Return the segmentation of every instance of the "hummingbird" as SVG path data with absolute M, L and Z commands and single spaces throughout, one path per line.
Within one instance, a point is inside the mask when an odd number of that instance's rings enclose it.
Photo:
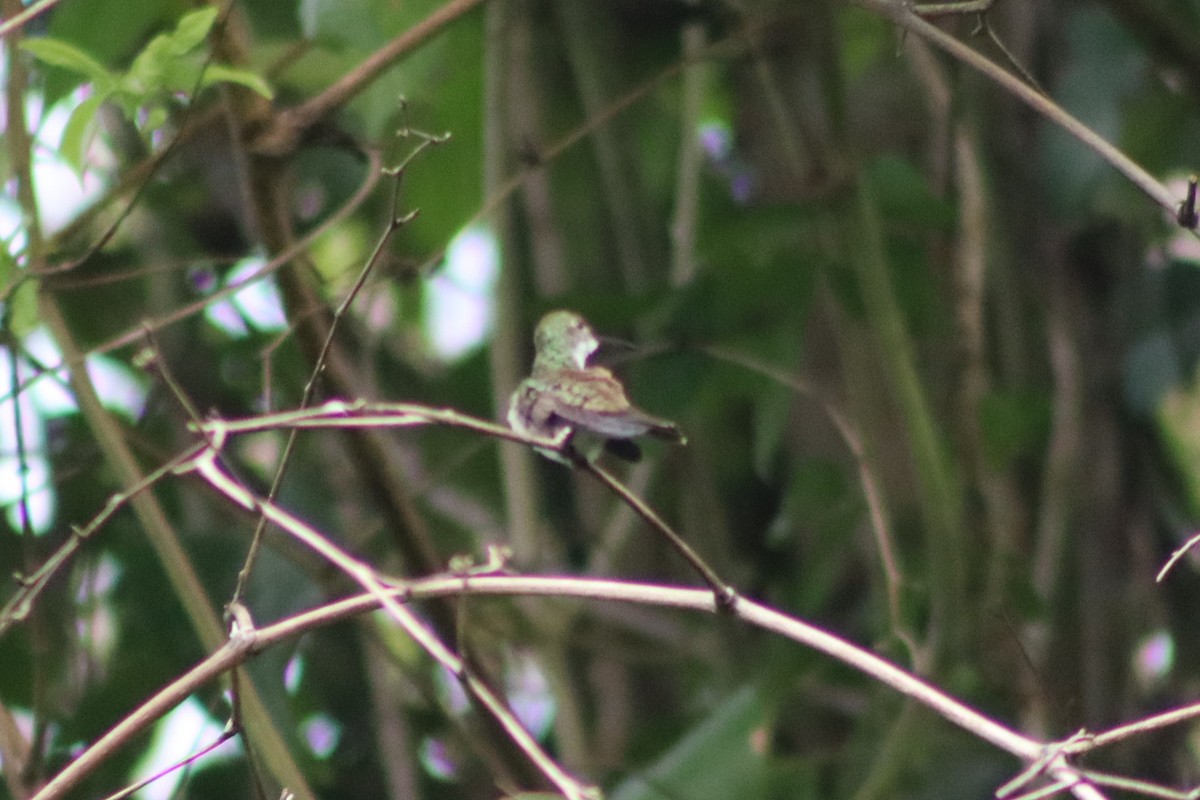
M 640 450 L 630 439 L 647 435 L 685 445 L 686 439 L 675 423 L 649 414 L 631 404 L 621 383 L 607 368 L 589 365 L 589 360 L 602 343 L 583 317 L 571 311 L 559 310 L 547 313 L 537 325 L 534 336 L 535 356 L 532 372 L 512 394 L 507 417 L 510 427 L 523 434 L 565 443 L 581 431 L 598 436 L 615 455 L 635 462 L 640 456 Z M 560 462 L 572 463 L 559 452 L 545 448 L 535 448 L 544 455 Z

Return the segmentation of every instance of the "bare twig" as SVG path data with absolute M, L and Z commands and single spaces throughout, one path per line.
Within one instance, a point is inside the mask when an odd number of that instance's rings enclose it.
M 206 427 L 213 445 L 180 471 L 193 470 L 225 497 L 247 510 L 255 511 L 329 561 L 362 586 L 403 630 L 436 661 L 456 677 L 474 700 L 485 709 L 519 748 L 569 800 L 585 800 L 598 796 L 595 788 L 584 785 L 564 771 L 522 725 L 494 691 L 468 669 L 464 660 L 445 645 L 428 625 L 388 593 L 388 587 L 371 566 L 352 557 L 332 543 L 330 539 L 281 508 L 254 495 L 234 480 L 217 464 L 217 457 L 228 433 L 219 423 L 211 423 Z
M 908 31 L 919 36 L 980 72 L 1037 112 L 1065 130 L 1120 172 L 1139 189 L 1174 218 L 1179 208 L 1180 198 L 1176 198 L 1169 189 L 1116 147 L 1101 137 L 1037 89 L 946 32 L 931 24 L 913 11 L 911 4 L 900 0 L 848 0 L 852 3 L 887 19 Z
M 155 773 L 119 791 L 107 796 L 104 800 L 122 800 L 148 785 L 177 770 L 191 765 L 215 750 L 231 739 L 239 735 L 240 731 L 231 726 L 227 726 L 220 735 L 207 745 L 177 762 L 167 766 Z
M 31 21 L 38 16 L 56 6 L 61 0 L 39 0 L 21 11 L 5 20 L 0 26 L 0 38 L 6 37 Z
M 925 665 L 927 660 L 924 648 L 919 645 L 915 633 L 908 628 L 902 613 L 902 591 L 906 581 L 895 550 L 894 537 L 881 492 L 874 476 L 860 436 L 847 416 L 813 386 L 784 372 L 744 354 L 724 347 L 708 346 L 702 351 L 716 359 L 764 376 L 816 402 L 834 427 L 854 460 L 878 551 L 893 634 L 904 644 L 914 665 Z
M 1039 757 L 1033 760 L 1016 776 L 996 790 L 995 795 L 998 800 L 1004 800 L 1013 796 L 1019 790 L 1044 773 L 1047 768 L 1057 759 L 1067 754 L 1072 746 L 1088 738 L 1086 731 L 1081 730 L 1063 742 L 1047 746 Z
M 996 0 L 963 0 L 959 2 L 936 2 L 911 4 L 912 12 L 922 17 L 932 17 L 967 14 L 982 14 L 991 8 Z
M 197 445 L 177 455 L 123 491 L 111 495 L 106 502 L 103 509 L 83 526 L 73 528 L 73 534 L 31 575 L 18 577 L 19 587 L 0 610 L 0 637 L 13 625 L 25 619 L 37 598 L 60 568 L 72 557 L 86 539 L 102 526 L 119 510 L 129 503 L 133 497 L 149 488 L 181 464 L 195 457 L 203 445 Z
M 1200 703 L 1191 704 L 1124 725 L 1094 734 L 1071 744 L 1068 752 L 1077 753 L 1085 752 L 1119 742 L 1138 735 L 1200 717 Z
M 158 331 L 196 315 L 212 304 L 231 297 L 257 281 L 274 273 L 298 255 L 315 245 L 323 235 L 359 208 L 376 186 L 380 173 L 378 155 L 368 151 L 370 162 L 362 185 L 340 208 L 303 237 L 279 253 L 260 268 L 236 283 L 228 285 L 196 301 L 156 317 L 149 318 L 119 335 L 89 349 L 86 354 L 91 355 L 108 353 L 136 342 L 145 335 L 146 329 Z M 43 377 L 55 375 L 66 366 L 65 361 L 47 367 L 12 390 L 8 395 L 0 396 L 1 403 L 24 391 Z
M 1081 768 L 1080 773 L 1083 779 L 1096 785 L 1142 795 L 1163 800 L 1196 800 L 1200 795 L 1200 788 L 1195 788 L 1188 790 L 1177 790 L 1148 781 Z
M 249 146 L 258 155 L 282 156 L 294 152 L 310 129 L 327 118 L 366 88 L 387 68 L 470 11 L 481 4 L 484 0 L 451 0 L 437 8 L 424 19 L 407 29 L 370 55 L 358 66 L 344 75 L 324 91 L 300 105 L 273 116 L 269 124 Z
M 143 487 L 145 476 L 117 422 L 102 405 L 86 369 L 83 353 L 76 343 L 56 298 L 47 292 L 39 297 L 42 319 L 58 343 L 68 364 L 71 384 L 82 414 L 96 438 L 107 462 L 130 497 L 129 502 L 185 612 L 199 642 L 208 650 L 218 649 L 226 638 L 221 624 L 193 567 L 192 562 L 165 510 L 152 493 L 134 490 Z M 251 739 L 261 747 L 276 777 L 303 798 L 314 797 L 303 774 L 253 686 L 246 682 L 247 729 Z
M 722 611 L 731 611 L 737 603 L 739 596 L 732 586 L 722 580 L 710 566 L 648 505 L 609 472 L 593 462 L 580 458 L 575 462 L 580 469 L 596 478 L 640 516 L 655 530 L 667 539 L 671 546 L 685 558 L 712 590 L 715 607 Z
M 370 572 L 371 591 L 313 609 L 234 638 L 125 718 L 60 772 L 33 800 L 56 800 L 130 739 L 203 685 L 266 648 L 320 627 L 384 606 L 390 611 L 410 601 L 458 595 L 486 595 L 572 598 L 613 601 L 714 612 L 711 590 L 575 577 L 448 573 L 389 586 L 362 563 L 341 554 L 353 570 Z M 1099 800 L 1101 796 L 1065 758 L 1079 751 L 1074 744 L 1046 744 L 1025 736 L 984 715 L 869 650 L 791 616 L 742 596 L 731 613 L 739 620 L 820 651 L 911 698 L 970 733 L 1030 763 L 1039 762 L 1050 748 L 1057 752 L 1045 765 L 1044 773 L 1083 800 Z M 328 541 L 317 533 L 318 545 L 324 548 Z M 230 487 L 236 496 L 242 491 L 234 485 Z M 311 530 L 297 529 L 307 538 Z
M 1156 582 L 1162 582 L 1178 561 L 1200 542 L 1200 533 L 1196 533 L 1175 550 L 1164 564 L 1156 576 Z
M 446 142 L 450 135 L 432 136 L 406 130 L 401 133 L 417 135 L 422 139 L 417 147 L 396 167 L 384 172 L 394 180 L 388 224 L 352 287 L 334 313 L 329 325 L 323 345 L 304 388 L 298 406 L 305 409 L 310 404 L 339 324 L 361 290 L 393 235 L 416 216 L 416 211 L 401 215 L 399 208 L 400 188 L 404 170 L 414 157 L 429 147 Z M 265 516 L 259 518 L 243 566 L 239 572 L 231 603 L 239 603 L 252 572 L 266 526 Z M 296 441 L 296 432 L 294 429 L 289 436 L 279 460 L 267 497 L 268 501 L 273 501 L 281 487 Z
M 162 717 L 193 693 L 196 689 L 243 663 L 247 657 L 260 649 L 258 632 L 231 638 L 213 654 L 161 690 L 101 737 L 56 775 L 34 796 L 35 800 L 54 800 L 63 796 L 140 732 Z

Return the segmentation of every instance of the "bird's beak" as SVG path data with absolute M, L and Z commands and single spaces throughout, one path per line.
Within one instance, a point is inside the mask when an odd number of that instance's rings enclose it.
M 593 354 L 593 363 L 600 364 L 623 360 L 622 357 L 634 352 L 638 349 L 636 345 L 626 340 L 603 336 L 598 336 L 597 341 L 599 346 Z

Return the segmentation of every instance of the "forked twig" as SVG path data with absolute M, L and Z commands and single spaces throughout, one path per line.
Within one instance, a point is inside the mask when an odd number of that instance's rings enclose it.
M 1045 95 L 1016 75 L 1004 69 L 951 35 L 928 22 L 913 10 L 912 4 L 901 0 L 848 0 L 853 4 L 889 20 L 930 43 L 983 74 L 1010 94 L 1064 130 L 1122 174 L 1148 197 L 1173 216 L 1178 212 L 1179 202 L 1170 189 L 1151 175 L 1147 170 Z
M 72 534 L 34 573 L 18 576 L 19 587 L 0 610 L 0 637 L 14 624 L 26 619 L 33 604 L 58 570 L 78 550 L 82 543 L 136 496 L 192 458 L 202 449 L 202 445 L 197 445 L 177 455 L 127 489 L 111 495 L 101 510 L 82 527 L 72 525 Z
M 150 775 L 108 796 L 103 800 L 122 800 L 154 782 L 182 768 L 190 766 L 222 745 L 227 741 L 239 735 L 241 731 L 234 726 L 228 725 L 217 738 L 199 750 L 174 763 L 169 765 Z
M 219 453 L 228 437 L 228 431 L 218 421 L 204 426 L 211 444 L 190 463 L 182 466 L 178 472 L 195 472 L 225 497 L 245 509 L 257 513 L 326 559 L 359 584 L 418 645 L 459 680 L 463 687 L 493 718 L 550 782 L 570 800 L 591 800 L 598 797 L 598 790 L 581 782 L 569 774 L 548 754 L 488 685 L 467 669 L 463 660 L 440 640 L 434 631 L 411 610 L 397 601 L 373 567 L 352 557 L 318 531 L 273 503 L 254 495 L 223 470 L 218 463 Z
M 570 576 L 533 576 L 498 574 L 489 567 L 483 575 L 470 570 L 442 574 L 391 585 L 385 579 L 372 577 L 375 587 L 370 591 L 322 605 L 280 621 L 233 636 L 225 645 L 153 696 L 72 761 L 30 800 L 57 800 L 118 749 L 200 687 L 265 649 L 317 628 L 381 607 L 386 601 L 388 610 L 416 600 L 461 595 L 548 597 L 612 601 L 709 612 L 714 611 L 710 590 Z M 1045 763 L 1045 775 L 1060 788 L 1068 788 L 1082 800 L 1100 800 L 1103 796 L 1089 783 L 1085 772 L 1066 761 L 1085 742 L 1044 744 L 996 721 L 871 651 L 793 616 L 742 597 L 730 614 L 749 625 L 812 648 L 912 699 L 975 736 L 1026 761 L 1038 762 L 1055 746 L 1059 757 Z M 315 532 L 297 521 L 297 533 Z M 343 554 L 357 568 L 368 567 Z M 328 540 L 317 532 L 323 547 Z M 504 572 L 502 557 L 497 563 Z
M 299 408 L 306 408 L 310 404 L 340 322 L 361 290 L 393 235 L 417 215 L 415 210 L 405 214 L 399 213 L 400 191 L 404 170 L 415 157 L 429 147 L 443 143 L 449 139 L 449 133 L 438 136 L 414 132 L 422 140 L 397 167 L 380 170 L 394 180 L 388 224 L 352 287 L 333 314 L 321 349 L 316 359 L 309 379 L 304 387 L 299 404 Z M 240 601 L 253 569 L 266 527 L 266 518 L 259 516 L 244 563 L 238 574 L 231 605 Z M 266 499 L 273 502 L 280 489 L 295 447 L 297 431 L 293 429 L 286 441 Z
M 316 429 L 382 427 L 414 427 L 432 424 L 440 424 L 469 429 L 493 437 L 570 454 L 563 439 L 546 440 L 521 434 L 505 426 L 463 414 L 448 408 L 437 409 L 417 404 L 352 402 L 333 400 L 319 406 L 238 420 L 213 420 L 198 427 L 209 436 L 218 433 L 223 436 L 282 427 Z M 737 592 L 719 577 L 711 567 L 648 506 L 612 475 L 598 466 L 576 458 L 575 463 L 610 489 L 671 543 L 696 570 L 714 592 L 714 600 L 718 609 L 729 610 L 736 601 Z

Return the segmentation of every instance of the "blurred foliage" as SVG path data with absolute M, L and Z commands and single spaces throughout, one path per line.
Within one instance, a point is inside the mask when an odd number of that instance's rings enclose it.
M 646 461 L 621 473 L 738 590 L 876 650 L 1015 728 L 1048 740 L 1129 720 L 1194 699 L 1200 642 L 1189 614 L 1200 598 L 1195 556 L 1157 585 L 1153 576 L 1200 519 L 1200 248 L 1093 152 L 982 77 L 859 7 L 841 3 L 501 0 L 482 5 L 374 0 L 243 0 L 226 13 L 173 1 L 65 0 L 5 42 L 9 86 L 21 64 L 36 156 L 74 169 L 65 183 L 38 172 L 42 240 L 16 188 L 22 138 L 5 131 L 5 254 L 0 258 L 9 386 L 2 423 L 14 431 L 11 386 L 20 385 L 26 440 L 5 431 L 0 573 L 29 575 L 125 486 L 97 429 L 74 408 L 37 415 L 31 380 L 63 356 L 34 347 L 52 302 L 82 349 L 126 365 L 148 394 L 132 419 L 114 416 L 139 468 L 148 473 L 194 441 L 168 375 L 201 414 L 245 415 L 297 405 L 313 366 L 304 334 L 319 316 L 288 291 L 304 284 L 332 310 L 342 302 L 392 214 L 389 177 L 345 217 L 329 222 L 371 176 L 372 154 L 395 166 L 415 149 L 419 131 L 452 136 L 408 163 L 399 186 L 400 211 L 420 212 L 387 243 L 333 342 L 369 399 L 407 400 L 495 418 L 530 357 L 532 327 L 548 308 L 576 308 L 602 332 L 642 346 L 613 365 L 640 406 L 680 422 L 688 447 L 645 444 Z M 982 797 L 1020 765 L 840 663 L 722 619 L 621 605 L 473 599 L 453 610 L 430 603 L 421 611 L 479 663 L 522 714 L 549 716 L 545 744 L 571 770 L 620 797 Z M 695 584 L 685 564 L 585 478 L 531 454 L 502 461 L 497 443 L 448 428 L 405 431 L 386 440 L 405 498 L 380 493 L 379 469 L 343 433 L 303 433 L 277 501 L 389 575 L 424 572 L 404 548 L 424 534 L 439 564 L 497 541 L 535 542 L 513 567 L 551 574 L 604 568 L 616 578 Z M 84 542 L 24 619 L 0 638 L 0 729 L 19 731 L 34 752 L 16 775 L 12 739 L 2 736 L 0 798 L 23 796 L 207 652 L 140 519 L 126 508 Z M 541 788 L 500 779 L 504 756 L 423 654 L 385 622 L 365 616 L 261 653 L 246 671 L 317 796 L 473 798 Z M 1200 14 L 1183 0 L 1048 3 L 996 0 L 988 27 L 1057 102 L 1182 194 L 1200 129 Z M 231 597 L 255 523 L 189 478 L 173 476 L 154 487 L 215 615 Z M 436 280 L 468 289 L 445 253 L 468 224 L 495 233 L 504 257 L 486 336 L 462 357 L 447 360 L 433 346 Z M 271 530 L 244 599 L 260 626 L 352 592 L 348 579 Z M 282 156 L 261 145 L 273 113 L 312 100 L 390 42 L 443 11 L 449 23 L 396 58 Z M 260 266 L 284 248 L 264 209 L 316 243 L 266 281 L 282 287 L 290 328 L 280 331 L 243 310 L 242 331 L 216 324 L 214 291 L 245 265 Z M 1094 759 L 1104 769 L 1180 787 L 1196 785 L 1195 728 L 1186 724 L 1109 749 Z M 193 764 L 180 797 L 252 796 L 250 762 L 239 756 Z M 257 492 L 269 487 L 285 438 L 277 431 L 232 442 L 228 465 Z M 40 464 L 55 507 L 44 532 L 21 528 L 17 449 Z M 98 768 L 72 797 L 101 797 L 145 774 L 146 734 Z M 1008 57 L 966 17 L 936 22 L 1000 64 Z M 140 326 L 187 308 L 174 322 L 153 325 L 160 368 L 139 368 Z M 1153 665 L 1139 644 L 1159 634 L 1174 644 L 1170 661 Z M 216 683 L 196 697 L 221 722 L 230 711 Z M 451 327 L 468 328 L 481 312 L 462 306 Z M 67 205 L 81 181 L 92 193 L 85 208 Z M 317 400 L 337 393 L 337 377 L 317 381 Z M 147 180 L 149 158 L 168 155 Z

